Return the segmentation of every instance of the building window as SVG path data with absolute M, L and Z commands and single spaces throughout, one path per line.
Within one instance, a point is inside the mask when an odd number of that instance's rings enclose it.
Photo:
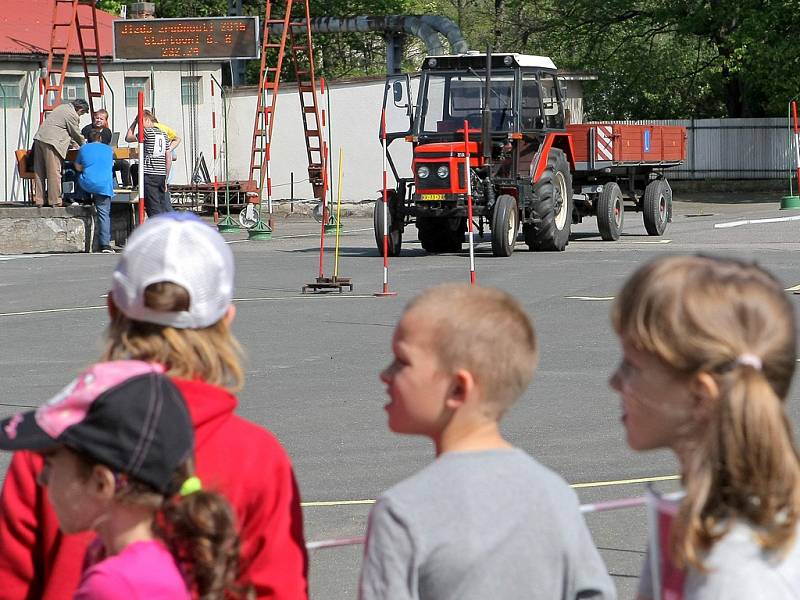
M 21 87 L 22 75 L 0 75 L 0 104 L 6 108 L 17 108 L 21 107 Z
M 202 104 L 202 96 L 201 87 L 202 77 L 198 76 L 183 76 L 181 79 L 181 101 L 183 105 Z
M 152 105 L 150 94 L 151 94 L 150 79 L 147 77 L 125 77 L 125 103 L 126 107 L 138 108 L 138 92 L 143 91 L 145 107 Z
M 70 101 L 78 99 L 87 100 L 85 78 L 81 76 L 72 77 L 68 76 L 64 78 L 62 89 L 62 99 L 65 101 Z

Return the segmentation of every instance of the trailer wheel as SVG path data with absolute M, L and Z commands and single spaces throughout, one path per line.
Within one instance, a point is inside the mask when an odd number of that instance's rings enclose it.
M 532 207 L 534 219 L 533 225 L 524 228 L 525 240 L 531 250 L 563 251 L 568 243 L 572 219 L 573 206 L 572 199 L 572 177 L 566 156 L 562 150 L 553 147 L 549 153 L 547 167 L 534 187 L 534 201 Z
M 613 241 L 618 240 L 622 231 L 624 219 L 624 206 L 622 193 L 619 185 L 615 182 L 611 182 L 604 185 L 598 199 L 596 208 L 598 228 L 602 239 L 606 241 Z
M 643 219 L 645 227 L 649 235 L 654 236 L 659 236 L 663 234 L 670 219 L 672 210 L 672 191 L 666 180 L 658 179 L 649 183 L 645 189 L 643 204 Z
M 433 218 L 417 217 L 418 238 L 424 250 L 430 253 L 461 252 L 463 241 L 464 219 L 458 218 Z
M 492 236 L 492 250 L 494 256 L 503 257 L 508 257 L 513 253 L 517 236 L 519 221 L 516 199 L 512 195 L 503 194 L 497 198 L 493 209 L 491 226 Z
M 402 228 L 395 225 L 392 213 L 392 208 L 393 204 L 396 199 L 396 193 L 393 191 L 388 191 L 387 195 L 388 207 L 387 205 L 386 215 L 388 219 L 388 255 L 394 257 L 399 256 L 402 243 Z M 378 198 L 375 203 L 373 214 L 373 224 L 376 243 L 379 255 L 383 256 L 384 220 L 384 208 L 382 198 Z

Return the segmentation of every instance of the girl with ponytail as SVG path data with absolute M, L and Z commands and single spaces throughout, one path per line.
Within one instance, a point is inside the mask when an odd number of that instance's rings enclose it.
M 735 260 L 696 256 L 660 258 L 642 267 L 627 282 L 613 304 L 611 320 L 622 346 L 623 359 L 609 382 L 621 398 L 624 424 L 630 448 L 639 451 L 670 447 L 679 461 L 685 493 L 669 534 L 672 563 L 685 570 L 683 600 L 800 599 L 800 461 L 784 406 L 796 362 L 796 329 L 793 309 L 779 281 L 759 267 Z M 646 560 L 640 583 L 639 599 L 652 599 L 650 563 Z
M 158 600 L 198 598 L 204 600 L 242 597 L 234 582 L 238 576 L 239 546 L 232 509 L 221 495 L 205 490 L 192 468 L 193 426 L 180 392 L 158 364 L 130 360 L 98 363 L 85 370 L 58 395 L 38 409 L 9 418 L 0 425 L 0 448 L 7 450 L 33 450 L 43 455 L 45 467 L 39 475 L 64 533 L 94 532 L 96 536 L 84 556 L 82 577 L 73 598 L 80 600 L 105 600 L 116 598 Z

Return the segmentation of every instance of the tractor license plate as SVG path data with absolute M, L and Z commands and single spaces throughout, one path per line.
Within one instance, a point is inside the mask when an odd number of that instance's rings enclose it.
M 445 194 L 441 193 L 442 194 L 421 194 L 421 199 L 424 201 L 437 201 L 444 200 L 445 198 Z

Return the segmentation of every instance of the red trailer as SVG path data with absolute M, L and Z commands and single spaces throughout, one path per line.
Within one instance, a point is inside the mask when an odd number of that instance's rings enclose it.
M 586 216 L 596 216 L 603 240 L 617 240 L 622 230 L 625 207 L 642 212 L 646 229 L 650 235 L 661 235 L 671 219 L 671 207 L 672 191 L 661 170 L 682 164 L 686 158 L 686 128 L 678 126 L 636 125 L 600 122 L 569 125 L 565 128 L 571 137 L 574 155 L 573 187 L 575 191 L 573 220 L 579 221 Z

